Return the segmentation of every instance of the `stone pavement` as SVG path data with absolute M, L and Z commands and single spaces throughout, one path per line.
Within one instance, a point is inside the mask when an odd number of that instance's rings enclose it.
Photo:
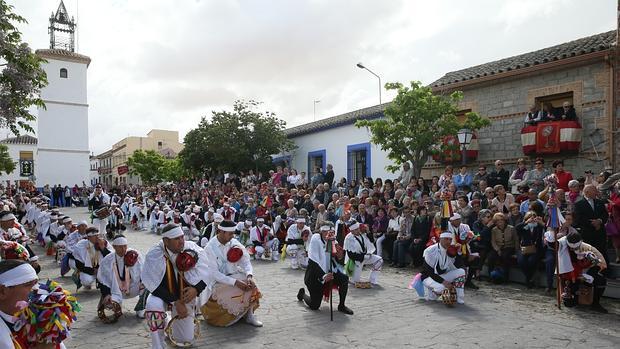
M 194 347 L 249 348 L 377 348 L 381 347 L 402 348 L 409 345 L 418 348 L 456 348 L 620 348 L 620 303 L 606 299 L 604 304 L 612 313 L 608 315 L 600 315 L 586 310 L 568 309 L 556 310 L 553 299 L 540 290 L 530 292 L 520 285 L 492 286 L 483 282 L 479 291 L 466 291 L 466 305 L 449 308 L 440 303 L 429 303 L 419 300 L 415 292 L 406 288 L 413 275 L 413 271 L 385 268 L 380 279 L 381 286 L 368 290 L 350 288 L 346 304 L 356 312 L 352 317 L 335 311 L 333 323 L 329 321 L 329 305 L 325 302 L 319 311 L 311 311 L 296 300 L 297 290 L 303 286 L 303 272 L 288 269 L 285 263 L 253 262 L 257 282 L 264 296 L 256 313 L 265 324 L 264 328 L 255 328 L 241 322 L 228 328 L 217 328 L 201 323 L 202 335 Z M 82 306 L 70 340 L 66 342 L 67 348 L 148 348 L 150 341 L 144 320 L 137 319 L 132 312 L 135 301 L 131 300 L 124 304 L 125 315 L 114 325 L 104 325 L 95 317 L 99 294 L 97 290 L 85 291 L 81 289 L 77 296 Z M 76 290 L 69 278 L 58 278 L 59 272 L 51 257 L 44 256 L 44 251 L 37 247 L 43 270 L 41 278 L 52 277 L 71 290 Z M 154 234 L 130 231 L 126 233 L 131 246 L 144 253 L 159 239 Z M 88 216 L 83 207 L 63 210 L 77 221 Z M 335 306 L 338 297 L 335 292 Z

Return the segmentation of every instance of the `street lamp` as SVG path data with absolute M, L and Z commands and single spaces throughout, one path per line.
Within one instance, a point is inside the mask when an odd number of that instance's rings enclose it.
M 320 103 L 320 100 L 314 100 L 313 103 L 313 109 L 314 121 L 316 121 L 316 107 L 317 103 Z
M 460 129 L 457 133 L 457 137 L 459 142 L 461 146 L 462 156 L 462 164 L 465 165 L 466 163 L 466 153 L 468 145 L 470 144 L 473 137 L 473 133 L 470 129 L 462 128 L 464 129 Z
M 380 76 L 375 73 L 366 67 L 360 62 L 356 64 L 356 66 L 361 69 L 365 69 L 379 79 L 379 104 L 383 103 L 382 102 L 381 97 L 382 84 L 381 86 L 381 80 Z

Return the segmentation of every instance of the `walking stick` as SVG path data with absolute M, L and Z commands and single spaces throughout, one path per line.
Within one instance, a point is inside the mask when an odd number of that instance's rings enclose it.
M 554 228 L 554 248 L 556 272 L 556 293 L 557 305 L 558 309 L 561 309 L 561 292 L 562 284 L 559 271 L 559 244 L 557 238 L 557 234 L 558 228 Z
M 332 280 L 330 280 L 328 285 L 329 289 L 329 293 L 330 313 L 330 321 L 333 321 L 333 270 L 332 261 L 333 241 L 335 241 L 331 238 L 327 240 L 326 250 L 327 250 L 329 266 L 329 273 L 332 273 Z

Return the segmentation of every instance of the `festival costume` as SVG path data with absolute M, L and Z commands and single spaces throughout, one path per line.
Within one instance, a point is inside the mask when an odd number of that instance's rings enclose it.
M 175 302 L 180 300 L 182 290 L 189 286 L 194 287 L 199 295 L 207 286 L 209 277 L 209 271 L 203 249 L 194 243 L 186 240 L 183 249 L 185 251 L 189 250 L 197 256 L 197 262 L 186 271 L 179 270 L 177 262 L 183 260 L 176 257 L 189 253 L 174 254 L 165 247 L 163 241 L 159 241 L 156 245 L 149 250 L 145 257 L 144 266 L 141 276 L 142 283 L 150 293 L 146 301 L 145 317 L 150 330 L 150 335 L 153 349 L 162 349 L 166 348 L 164 332 L 170 320 L 166 310 L 171 309 L 172 320 L 177 316 L 177 312 Z M 195 301 L 186 304 L 188 316 L 182 319 L 176 319 L 171 325 L 170 333 L 176 342 L 191 343 L 195 340 L 196 325 L 195 320 Z M 171 238 L 183 235 L 182 228 L 176 227 L 178 235 Z
M 255 226 L 250 231 L 250 240 L 253 245 L 247 251 L 257 259 L 267 259 L 278 260 L 279 258 L 278 252 L 279 244 L 279 240 L 275 238 L 273 230 L 267 224 L 262 224 L 262 226 Z
M 110 295 L 110 301 L 122 305 L 123 299 L 128 299 L 136 297 L 142 294 L 144 290 L 140 280 L 144 259 L 140 253 L 134 249 L 128 248 L 125 257 L 119 255 L 115 252 L 110 253 L 101 260 L 97 275 L 97 280 L 99 281 L 102 300 Z M 129 261 L 129 257 L 127 259 L 129 262 L 134 262 L 134 266 L 129 266 L 125 263 L 126 257 L 134 254 L 138 256 L 135 261 Z M 137 312 L 138 316 L 143 317 L 143 308 L 138 307 Z
M 87 238 L 78 242 L 73 249 L 73 256 L 75 260 L 76 272 L 76 277 L 74 281 L 78 287 L 78 289 L 83 286 L 88 289 L 94 285 L 96 280 L 97 270 L 102 259 L 111 252 L 109 245 L 105 241 L 105 247 L 101 248 L 91 243 Z
M 110 205 L 110 199 L 109 195 L 103 192 L 99 195 L 95 195 L 95 193 L 92 193 L 89 198 L 89 205 L 92 207 L 93 213 L 91 217 L 93 225 L 98 228 L 98 231 L 102 234 L 106 232 L 106 228 L 108 224 L 108 217 L 99 217 L 96 215 L 96 211 L 109 205 Z
M 466 278 L 466 274 L 464 269 L 455 267 L 455 257 L 451 257 L 446 249 L 438 243 L 425 249 L 423 254 L 424 262 L 422 274 L 422 281 L 425 288 L 425 296 L 426 300 L 436 300 L 446 289 L 442 282 L 445 280 L 453 283 L 456 290 L 456 301 L 460 304 L 464 304 L 464 285 Z
M 310 228 L 304 225 L 304 227 L 300 230 L 296 224 L 292 224 L 287 230 L 286 243 L 286 252 L 290 260 L 290 265 L 292 269 L 306 268 L 308 264 L 308 260 L 307 243 L 303 241 L 303 236 L 308 236 L 312 234 Z
M 226 327 L 235 323 L 245 316 L 248 322 L 256 322 L 253 313 L 259 306 L 259 300 L 262 296 L 259 290 L 255 288 L 244 291 L 234 285 L 237 280 L 245 281 L 249 275 L 253 275 L 253 269 L 250 261 L 250 257 L 244 246 L 234 238 L 224 245 L 215 237 L 209 241 L 205 249 L 209 271 L 213 277 L 212 283 L 209 287 L 209 292 L 205 292 L 201 295 L 202 313 L 208 324 L 213 326 Z
M 327 243 L 335 244 L 335 241 L 328 241 L 324 240 L 320 233 L 315 233 L 310 239 L 308 251 L 308 266 L 305 272 L 304 281 L 310 295 L 303 294 L 303 299 L 309 308 L 316 311 L 320 306 L 323 299 L 328 300 L 331 291 L 329 288 L 330 284 L 333 288 L 338 289 L 339 295 L 339 308 L 344 307 L 345 302 L 348 290 L 348 277 L 344 272 L 343 268 L 336 261 L 335 248 L 331 249 L 333 251 L 331 257 L 326 248 Z M 324 275 L 330 272 L 333 272 L 333 279 L 331 283 L 324 282 Z
M 344 250 L 346 251 L 345 262 L 346 268 L 350 275 L 352 274 L 352 280 L 355 284 L 361 281 L 361 276 L 364 265 L 370 265 L 371 270 L 368 281 L 372 284 L 377 284 L 379 274 L 383 264 L 383 258 L 373 253 L 377 250 L 374 245 L 369 239 L 366 234 L 361 234 L 357 235 L 350 233 L 344 239 Z

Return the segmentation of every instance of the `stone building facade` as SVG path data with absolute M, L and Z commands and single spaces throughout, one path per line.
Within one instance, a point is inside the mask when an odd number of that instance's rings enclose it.
M 618 121 L 614 120 L 613 80 L 616 31 L 610 31 L 537 51 L 449 73 L 430 85 L 438 93 L 446 93 L 457 90 L 463 91 L 464 97 L 459 106 L 460 110 L 476 112 L 492 121 L 492 126 L 478 131 L 479 154 L 476 164 L 492 164 L 496 158 L 513 165 L 518 158 L 528 158 L 523 152 L 521 140 L 521 130 L 524 126 L 524 119 L 531 105 L 539 105 L 544 101 L 551 101 L 556 108 L 565 100 L 573 105 L 582 128 L 581 146 L 578 152 L 553 154 L 542 157 L 549 163 L 556 159 L 563 159 L 567 168 L 577 176 L 582 175 L 587 168 L 595 172 L 611 168 L 618 170 L 618 143 L 615 136 Z M 442 173 L 445 164 L 431 162 L 425 168 L 423 175 L 428 176 Z

